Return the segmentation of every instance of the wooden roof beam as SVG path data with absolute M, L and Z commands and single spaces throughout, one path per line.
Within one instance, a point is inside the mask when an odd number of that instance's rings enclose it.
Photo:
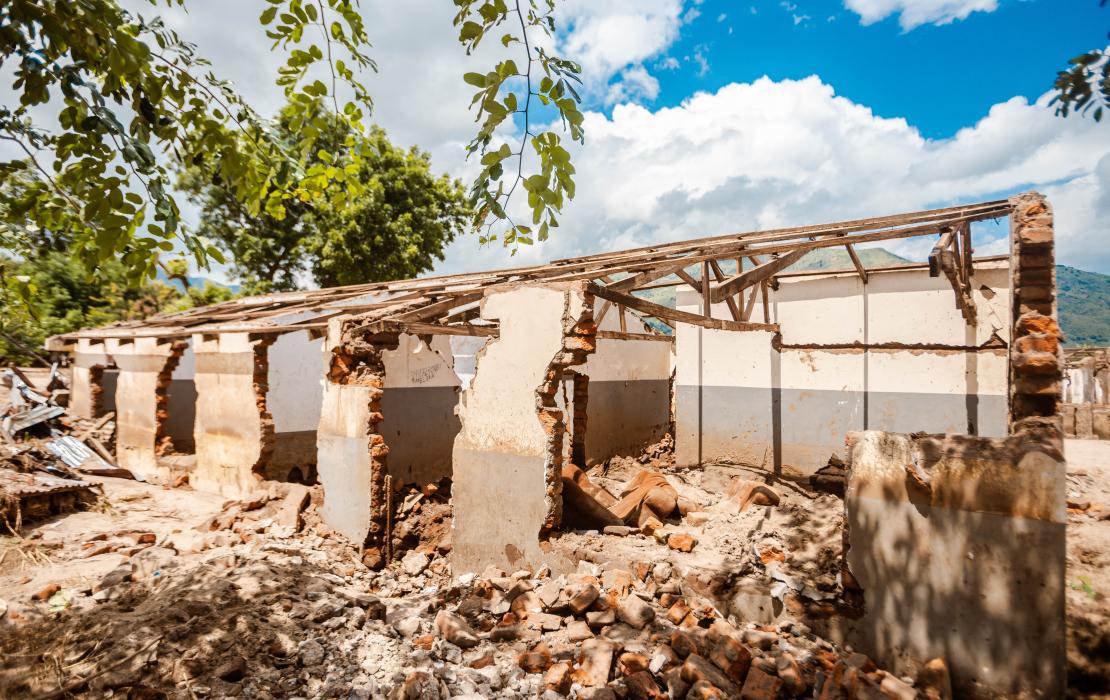
M 659 305 L 629 294 L 614 291 L 599 285 L 590 285 L 590 291 L 596 296 L 627 307 L 656 318 L 673 327 L 675 322 L 685 323 L 713 329 L 723 330 L 746 331 L 753 330 L 778 331 L 778 324 L 745 323 L 728 320 L 711 318 Z
M 742 272 L 717 285 L 712 291 L 712 301 L 716 303 L 733 294 L 737 293 L 745 288 L 768 278 L 790 266 L 810 251 L 811 248 L 799 248 L 771 260 L 750 270 Z
M 860 277 L 863 284 L 867 284 L 868 278 L 867 272 L 855 250 L 851 244 L 846 244 L 845 247 L 850 258 Z

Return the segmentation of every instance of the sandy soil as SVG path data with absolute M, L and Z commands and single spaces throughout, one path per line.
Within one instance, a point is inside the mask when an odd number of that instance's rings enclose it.
M 1077 698 L 1110 698 L 1110 572 L 1110 441 L 1086 440 L 1067 440 L 1065 448 L 1068 465 L 1068 497 L 1070 507 L 1068 518 L 1067 593 L 1069 696 Z

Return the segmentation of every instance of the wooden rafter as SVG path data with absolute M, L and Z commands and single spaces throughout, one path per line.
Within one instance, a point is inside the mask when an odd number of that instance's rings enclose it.
M 954 291 L 956 304 L 968 325 L 975 325 L 977 317 L 975 304 L 971 294 L 970 283 L 965 283 L 963 279 L 963 265 L 957 236 L 959 232 L 956 228 L 951 228 L 943 233 L 929 255 L 930 277 L 937 277 L 942 271 L 948 279 Z
M 787 268 L 809 252 L 809 248 L 801 248 L 789 252 L 747 271 L 741 272 L 716 286 L 711 293 L 713 302 L 719 302 L 729 295 L 734 294 L 753 284 L 760 282 Z
M 591 285 L 591 292 L 597 296 L 623 305 L 666 322 L 671 321 L 691 324 L 713 329 L 746 331 L 751 330 L 767 330 L 774 331 L 778 329 L 777 325 L 771 324 L 746 323 L 720 319 L 716 319 L 671 308 L 641 299 L 632 295 L 613 291 L 601 286 Z M 674 323 L 668 323 L 672 328 Z
M 846 244 L 845 247 L 850 258 L 863 284 L 867 284 L 868 278 L 867 272 L 855 250 L 851 244 Z

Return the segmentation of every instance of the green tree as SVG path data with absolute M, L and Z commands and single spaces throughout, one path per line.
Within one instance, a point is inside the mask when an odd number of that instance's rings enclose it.
M 444 249 L 466 225 L 470 210 L 461 182 L 431 172 L 429 155 L 415 147 L 405 150 L 392 144 L 383 129 L 371 127 L 356 176 L 362 188 L 361 198 L 345 207 L 328 206 L 326 202 L 311 209 L 306 219 L 303 243 L 314 279 L 320 286 L 334 286 L 413 277 L 432 268 L 436 260 L 442 260 Z
M 184 168 L 178 184 L 200 208 L 201 234 L 217 243 L 233 260 L 233 272 L 248 292 L 296 289 L 299 277 L 310 272 L 317 284 L 327 286 L 412 277 L 430 269 L 456 234 L 465 228 L 470 212 L 461 183 L 432 173 L 428 154 L 414 147 L 406 151 L 392 144 L 382 129 L 372 125 L 364 135 L 353 135 L 345 122 L 330 118 L 321 104 L 316 111 L 326 124 L 319 137 L 327 146 L 309 161 L 312 168 L 341 158 L 352 143 L 361 151 L 358 166 L 347 175 L 349 180 L 357 183 L 361 196 L 351 201 L 341 187 L 331 187 L 310 202 L 295 202 L 279 220 L 265 211 L 253 213 L 243 207 L 221 176 L 201 164 Z M 276 121 L 274 139 L 291 140 L 295 110 L 286 108 Z
M 200 234 L 183 228 L 171 185 L 171 172 L 182 164 L 201 165 L 216 173 L 246 212 L 280 221 L 291 210 L 325 196 L 333 208 L 361 199 L 362 148 L 376 141 L 363 122 L 373 106 L 361 75 L 377 68 L 369 55 L 371 42 L 356 0 L 269 0 L 258 20 L 286 59 L 275 78 L 290 104 L 290 140 L 280 140 L 244 99 L 214 73 L 192 45 L 155 17 L 129 13 L 114 0 L 7 0 L 0 4 L 0 62 L 13 73 L 14 102 L 0 105 L 0 139 L 19 151 L 20 158 L 0 162 L 0 179 L 17 179 L 23 186 L 4 188 L 0 207 L 0 238 L 10 259 L 28 259 L 58 239 L 91 272 L 116 259 L 131 285 L 155 276 L 160 256 L 184 250 L 202 268 L 222 254 Z M 482 154 L 483 170 L 470 192 L 477 211 L 471 223 L 488 228 L 507 217 L 508 201 L 521 183 L 544 237 L 564 199 L 573 195 L 569 162 L 554 132 L 531 129 L 533 112 L 545 103 L 582 138 L 578 99 L 564 79 L 577 73 L 576 64 L 545 54 L 528 33 L 554 31 L 553 0 L 457 0 L 459 39 L 470 51 L 488 30 L 518 19 L 519 30 L 502 35 L 505 50 L 523 48 L 524 71 L 507 59 L 483 76 L 476 102 L 482 123 L 471 150 Z M 315 111 L 322 100 L 331 118 L 345 122 L 351 135 L 339 159 L 319 143 L 330 122 Z M 524 143 L 515 151 L 498 146 L 493 129 L 508 118 L 524 123 Z M 523 165 L 526 142 L 539 156 L 540 172 L 531 175 Z M 512 224 L 506 243 L 530 242 L 530 229 Z M 160 6 L 189 6 L 188 0 L 147 0 L 153 11 Z M 15 281 L 6 291 L 28 294 L 16 275 L 4 276 Z M 503 170 L 515 178 L 508 189 L 499 181 Z M 512 88 L 521 79 L 527 90 Z
M 129 282 L 122 264 L 117 261 L 106 261 L 98 276 L 90 276 L 80 261 L 64 251 L 51 251 L 31 259 L 19 261 L 5 260 L 3 267 L 7 275 L 18 277 L 20 282 L 31 289 L 29 304 L 14 296 L 0 296 L 0 359 L 25 364 L 35 360 L 31 352 L 40 353 L 43 342 L 49 336 L 120 320 L 143 318 L 176 305 L 188 304 L 175 289 L 157 280 L 137 287 Z
M 1056 115 L 1064 117 L 1074 113 L 1084 115 L 1090 113 L 1096 122 L 1101 121 L 1104 111 L 1110 104 L 1110 47 L 1100 49 L 1092 49 L 1070 59 L 1068 69 L 1058 73 L 1054 86 L 1056 93 L 1050 103 L 1056 105 Z M 1108 0 L 1100 0 L 1100 6 L 1105 7 Z

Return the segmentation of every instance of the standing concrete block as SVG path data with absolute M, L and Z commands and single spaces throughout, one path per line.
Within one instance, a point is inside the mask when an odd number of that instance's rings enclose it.
M 273 338 L 257 339 L 246 333 L 223 333 L 211 335 L 193 335 L 193 345 L 196 355 L 195 383 L 197 392 L 197 406 L 194 430 L 196 449 L 196 468 L 190 480 L 195 488 L 235 498 L 250 492 L 262 479 L 255 471 L 272 448 L 273 424 L 266 407 L 267 349 Z
M 1061 404 L 1060 409 L 1062 420 L 1062 428 L 1064 435 L 1074 437 L 1076 434 L 1076 405 L 1068 403 L 1066 404 Z
M 159 342 L 158 338 L 144 337 L 130 340 L 109 339 L 106 344 L 108 354 L 114 357 L 119 370 L 115 397 L 117 412 L 117 431 L 116 446 L 118 465 L 144 477 L 168 476 L 168 472 L 161 473 L 156 460 L 163 447 L 166 407 L 172 374 L 187 344 L 181 342 Z
M 1110 440 L 1110 407 L 1102 406 L 1092 406 L 1092 431 L 1095 438 L 1102 440 Z
M 454 443 L 453 522 L 452 566 L 455 572 L 480 571 L 492 564 L 512 571 L 548 561 L 540 541 L 541 534 L 556 525 L 561 514 L 561 468 L 564 457 L 562 439 L 565 426 L 563 413 L 553 404 L 566 365 L 583 363 L 586 356 L 575 353 L 592 351 L 591 339 L 573 335 L 581 324 L 591 323 L 592 299 L 587 300 L 582 285 L 549 285 L 542 287 L 524 287 L 489 294 L 482 303 L 482 318 L 500 322 L 500 334 L 479 353 L 475 375 L 459 402 L 461 429 Z
M 1094 437 L 1093 426 L 1093 409 L 1090 403 L 1076 404 L 1075 421 L 1075 435 L 1079 438 L 1090 438 Z
M 855 434 L 846 500 L 848 536 L 847 566 L 862 590 L 865 613 L 850 624 L 845 638 L 897 674 L 912 673 L 929 659 L 943 655 L 950 665 L 958 697 L 1009 696 L 1062 697 L 1065 684 L 1065 462 L 1050 446 L 1021 437 L 994 439 L 959 436 L 915 441 L 907 435 L 869 431 Z

